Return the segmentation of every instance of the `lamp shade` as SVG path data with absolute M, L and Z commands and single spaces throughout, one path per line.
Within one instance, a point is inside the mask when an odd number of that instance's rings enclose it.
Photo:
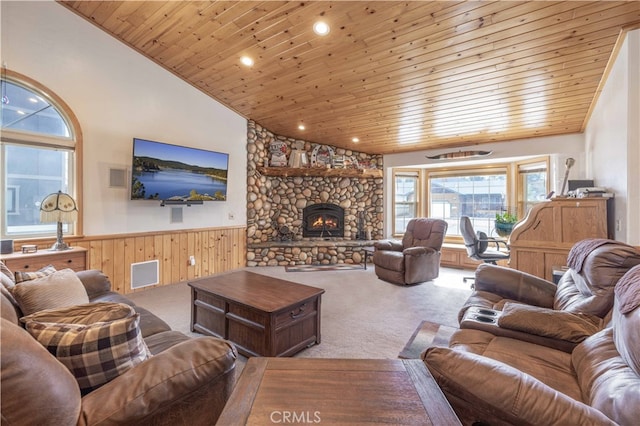
M 40 221 L 44 223 L 58 222 L 65 223 L 72 223 L 76 221 L 78 216 L 78 212 L 75 200 L 68 194 L 57 191 L 59 192 L 47 195 L 42 202 L 40 208 Z

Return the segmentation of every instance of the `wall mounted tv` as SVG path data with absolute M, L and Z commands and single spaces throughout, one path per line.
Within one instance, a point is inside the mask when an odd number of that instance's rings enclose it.
M 135 138 L 133 144 L 131 195 L 131 200 L 161 200 L 169 204 L 198 204 L 204 201 L 225 201 L 227 197 L 228 154 Z

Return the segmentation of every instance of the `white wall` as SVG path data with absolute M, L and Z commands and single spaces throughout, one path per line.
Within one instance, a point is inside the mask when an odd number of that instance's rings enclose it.
M 585 131 L 586 150 L 590 168 L 589 172 L 599 186 L 605 186 L 615 193 L 615 238 L 635 245 L 640 244 L 640 90 L 640 29 L 629 33 L 620 50 Z
M 222 226 L 246 225 L 246 141 L 247 123 L 244 118 L 199 91 L 53 1 L 25 2 L 10 2 L 2 0 L 1 5 L 1 59 L 3 67 L 30 77 L 53 91 L 67 103 L 79 119 L 84 139 L 84 209 L 84 234 L 95 235 Z M 133 137 L 229 153 L 228 200 L 183 208 L 184 222 L 177 224 L 170 223 L 171 207 L 160 207 L 156 201 L 130 201 L 128 190 L 108 188 L 108 168 L 130 168 Z

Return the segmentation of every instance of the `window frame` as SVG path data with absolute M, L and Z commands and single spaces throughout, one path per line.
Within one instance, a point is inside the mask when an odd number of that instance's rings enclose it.
M 70 194 L 75 199 L 78 210 L 82 213 L 83 197 L 82 173 L 83 169 L 83 140 L 82 133 L 78 119 L 65 101 L 55 93 L 35 80 L 19 73 L 3 67 L 1 76 L 3 80 L 26 88 L 37 93 L 44 98 L 58 111 L 69 127 L 70 134 L 69 138 L 59 137 L 52 137 L 45 134 L 32 133 L 19 130 L 7 130 L 3 129 L 1 137 L 3 145 L 8 144 L 36 147 L 71 150 L 73 154 L 69 171 L 70 175 Z M 34 243 L 49 241 L 56 238 L 56 231 L 44 235 L 32 236 L 25 236 L 16 235 L 13 239 L 19 243 L 27 241 Z M 69 224 L 70 230 L 64 239 L 72 240 L 83 236 L 83 215 L 79 213 L 78 220 L 73 224 Z M 2 205 L 6 206 L 7 186 L 5 172 L 0 174 L 0 198 Z M 0 232 L 5 239 L 7 225 L 4 210 L 0 214 Z M 0 161 L 5 162 L 4 146 L 0 151 Z
M 448 167 L 420 168 L 392 168 L 393 190 L 391 198 L 391 206 L 392 234 L 394 238 L 401 238 L 404 233 L 396 231 L 395 219 L 396 203 L 395 198 L 396 176 L 400 174 L 417 173 L 418 177 L 419 192 L 417 196 L 417 215 L 428 217 L 432 202 L 431 197 L 431 176 L 456 175 L 472 175 L 491 174 L 499 170 L 506 170 L 506 206 L 511 213 L 516 213 L 519 220 L 524 219 L 526 213 L 523 208 L 523 190 L 519 173 L 521 168 L 538 164 L 546 166 L 546 184 L 548 192 L 551 185 L 550 178 L 550 156 L 539 156 L 523 160 L 511 161 L 499 161 L 488 163 L 471 165 L 461 165 Z M 463 244 L 462 236 L 455 236 L 449 235 L 445 237 L 445 243 L 456 244 Z
M 432 169 L 425 169 L 426 192 L 425 196 L 428 200 L 425 207 L 426 215 L 429 216 L 429 210 L 432 202 L 431 197 L 431 178 L 445 176 L 474 176 L 500 174 L 504 173 L 506 181 L 506 197 L 505 204 L 510 207 L 513 197 L 512 190 L 513 186 L 512 181 L 512 164 L 504 162 L 496 162 L 496 163 L 477 165 L 465 165 L 452 167 Z M 458 244 L 463 244 L 464 242 L 462 235 L 450 235 L 448 232 L 445 236 L 445 243 Z
M 528 212 L 525 208 L 526 201 L 524 198 L 525 191 L 523 185 L 523 181 L 521 178 L 521 174 L 531 171 L 532 168 L 536 167 L 545 169 L 546 177 L 546 192 L 548 195 L 551 187 L 549 170 L 550 166 L 550 160 L 549 156 L 534 158 L 524 161 L 519 161 L 515 163 L 516 195 L 517 217 L 518 215 L 519 220 L 523 219 Z
M 396 181 L 397 177 L 416 177 L 416 182 L 415 199 L 414 203 L 416 206 L 416 213 L 417 217 L 421 217 L 423 210 L 424 212 L 422 190 L 423 186 L 422 182 L 423 178 L 423 174 L 421 169 L 409 168 L 398 168 L 393 169 L 392 178 L 392 208 L 391 212 L 392 222 L 392 234 L 394 237 L 404 235 L 404 232 L 399 232 L 396 228 Z

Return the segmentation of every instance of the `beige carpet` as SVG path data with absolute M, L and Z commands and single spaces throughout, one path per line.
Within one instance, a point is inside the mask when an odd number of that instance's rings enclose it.
M 288 273 L 284 267 L 253 267 L 250 271 L 325 289 L 322 299 L 321 320 L 321 343 L 299 352 L 295 357 L 338 358 L 396 358 L 414 335 L 415 329 L 425 321 L 449 327 L 457 327 L 457 312 L 470 294 L 469 284 L 463 283 L 462 278 L 470 272 L 442 267 L 440 275 L 436 280 L 412 286 L 401 286 L 388 283 L 377 278 L 372 268 L 353 270 Z M 134 302 L 152 311 L 166 321 L 174 329 L 193 335 L 190 331 L 190 289 L 185 282 L 136 292 L 130 295 Z

